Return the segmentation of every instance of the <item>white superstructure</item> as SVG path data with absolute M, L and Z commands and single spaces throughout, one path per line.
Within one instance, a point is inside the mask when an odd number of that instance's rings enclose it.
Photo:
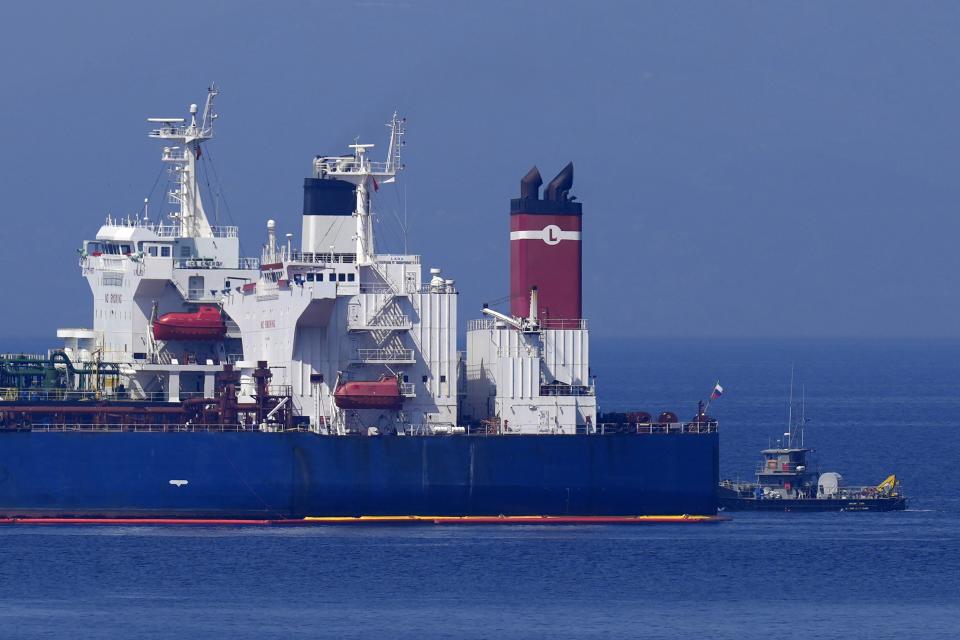
M 328 434 L 457 433 L 470 423 L 497 433 L 570 433 L 590 431 L 596 421 L 596 403 L 588 366 L 588 335 L 585 320 L 564 328 L 539 325 L 534 291 L 530 318 L 520 319 L 488 311 L 490 318 L 470 324 L 466 355 L 457 352 L 457 292 L 454 281 L 435 268 L 425 275 L 418 255 L 377 254 L 372 216 L 375 191 L 397 179 L 405 122 L 394 114 L 384 161 L 372 160 L 374 145 L 356 143 L 343 156 L 317 156 L 304 186 L 304 207 L 298 244 L 286 224 L 267 220 L 267 241 L 257 258 L 241 258 L 237 227 L 212 225 L 205 213 L 197 176 L 204 143 L 213 138 L 215 88 L 210 88 L 202 114 L 191 104 L 188 118 L 152 118 L 151 137 L 163 140 L 162 161 L 169 165 L 174 188 L 168 194 L 173 211 L 152 220 L 147 206 L 137 215 L 120 220 L 109 217 L 94 239 L 83 243 L 80 265 L 94 295 L 93 329 L 61 329 L 68 355 L 76 362 L 114 362 L 122 365 L 123 394 L 177 403 L 193 395 L 212 396 L 216 375 L 230 362 L 241 371 L 240 402 L 248 400 L 253 384 L 250 376 L 258 361 L 268 361 L 273 377 L 270 383 L 288 391 L 301 427 Z M 335 394 L 350 383 L 375 381 L 395 378 L 402 406 L 342 408 Z M 193 333 L 190 323 L 205 312 L 223 325 Z

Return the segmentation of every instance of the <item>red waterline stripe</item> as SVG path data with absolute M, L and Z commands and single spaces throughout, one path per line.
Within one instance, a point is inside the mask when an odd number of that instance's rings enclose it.
M 0 520 L 0 524 L 58 525 L 160 525 L 267 525 L 284 521 L 241 519 L 187 519 L 165 518 L 5 518 Z
M 584 524 L 684 524 L 717 523 L 731 520 L 730 516 L 699 516 L 687 518 L 672 516 L 659 517 L 655 516 L 638 517 L 632 516 L 532 516 L 416 517 L 399 516 L 393 517 L 323 518 L 299 519 L 194 519 L 170 518 L 0 518 L 0 524 L 54 525 L 130 525 L 215 526 L 263 526 L 276 525 L 283 526 L 415 524 Z
M 697 517 L 693 518 L 661 517 L 650 516 L 646 517 L 591 516 L 546 516 L 542 517 L 475 517 L 467 519 L 457 518 L 437 518 L 431 521 L 437 524 L 579 524 L 689 524 L 714 523 L 731 520 L 728 516 Z

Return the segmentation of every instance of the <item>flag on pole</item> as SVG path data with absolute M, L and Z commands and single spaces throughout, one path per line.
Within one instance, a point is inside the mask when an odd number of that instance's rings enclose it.
M 373 187 L 375 192 L 379 192 L 379 185 L 375 178 L 376 177 L 371 176 L 372 180 Z
M 715 400 L 721 397 L 723 393 L 723 388 L 718 381 L 713 390 L 710 396 L 710 400 Z

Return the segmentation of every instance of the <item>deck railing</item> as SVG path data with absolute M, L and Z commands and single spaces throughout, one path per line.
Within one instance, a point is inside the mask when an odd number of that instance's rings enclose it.
M 181 237 L 181 229 L 180 225 L 173 225 L 158 223 L 153 223 L 139 219 L 110 219 L 106 222 L 109 226 L 129 228 L 141 228 L 154 232 L 158 237 L 167 238 L 174 238 Z M 211 226 L 213 236 L 217 238 L 235 238 L 239 236 L 239 230 L 238 226 L 228 225 Z
M 259 425 L 232 424 L 228 425 L 195 423 L 173 424 L 93 423 L 34 423 L 23 427 L 15 426 L 6 428 L 39 431 L 154 432 L 261 432 Z M 597 436 L 675 434 L 708 434 L 717 432 L 717 422 L 705 423 L 643 424 L 626 425 L 599 424 L 595 428 L 588 425 L 577 425 L 576 435 Z M 523 434 L 499 432 L 495 425 L 481 425 L 459 426 L 448 424 L 416 424 L 405 426 L 402 430 L 405 436 L 461 437 L 466 436 L 480 437 L 497 435 L 522 436 Z M 314 429 L 299 426 L 285 429 L 270 424 L 269 431 L 312 431 L 323 437 L 341 437 L 332 433 L 319 433 Z M 368 432 L 350 430 L 343 437 L 369 437 Z M 555 436 L 562 437 L 573 434 L 559 432 L 535 434 L 541 437 Z M 377 434 L 385 437 L 392 434 Z
M 718 432 L 718 421 L 708 422 L 674 423 L 639 423 L 631 424 L 601 423 L 596 426 L 597 432 L 601 435 L 620 434 L 620 433 L 645 435 L 664 434 L 706 434 Z
M 50 424 L 34 424 L 29 427 L 30 431 L 51 432 L 70 432 L 74 431 L 83 432 L 89 431 L 102 432 L 149 432 L 153 433 L 174 432 L 258 432 L 262 430 L 256 425 L 186 424 L 132 424 L 116 423 L 93 425 L 95 424 Z M 309 430 L 301 427 L 279 428 L 271 425 L 269 430 L 278 432 L 303 431 Z
M 315 264 L 348 264 L 356 262 L 356 253 L 333 253 L 327 252 L 325 253 L 305 252 L 298 250 L 291 251 L 291 262 L 297 262 Z
M 540 396 L 590 396 L 595 395 L 595 390 L 592 386 L 580 385 L 553 384 L 540 385 Z
M 389 348 L 371 349 L 363 348 L 356 350 L 354 360 L 359 362 L 368 363 L 389 363 L 396 362 L 398 363 L 414 361 L 414 353 L 413 349 L 398 348 Z
M 540 329 L 553 330 L 580 329 L 584 330 L 588 328 L 588 323 L 587 319 L 564 319 L 542 318 L 539 322 Z M 496 321 L 492 318 L 480 318 L 468 320 L 467 330 L 469 331 L 490 329 L 494 327 Z
M 122 402 L 168 402 L 168 395 L 167 391 L 156 391 L 146 392 L 130 389 L 120 392 L 115 389 L 109 390 L 75 390 L 55 388 L 33 388 L 23 389 L 11 387 L 0 387 L 0 402 L 24 402 L 29 403 L 52 402 L 86 402 L 99 401 Z M 180 400 L 205 397 L 203 392 L 181 392 L 179 396 Z M 104 411 L 109 413 L 108 407 Z

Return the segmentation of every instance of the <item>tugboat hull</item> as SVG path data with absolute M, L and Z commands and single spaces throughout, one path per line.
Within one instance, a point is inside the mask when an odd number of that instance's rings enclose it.
M 738 495 L 733 491 L 721 488 L 718 497 L 718 504 L 721 510 L 730 511 L 812 512 L 839 511 L 874 512 L 901 511 L 906 509 L 906 498 L 902 496 L 882 496 L 871 498 L 807 498 L 785 499 L 756 498 Z
M 902 498 L 891 498 L 856 500 L 829 499 L 789 500 L 758 500 L 750 498 L 719 500 L 720 509 L 726 511 L 761 511 L 794 512 L 798 511 L 811 512 L 838 511 L 877 512 L 901 511 L 906 509 L 906 500 Z

